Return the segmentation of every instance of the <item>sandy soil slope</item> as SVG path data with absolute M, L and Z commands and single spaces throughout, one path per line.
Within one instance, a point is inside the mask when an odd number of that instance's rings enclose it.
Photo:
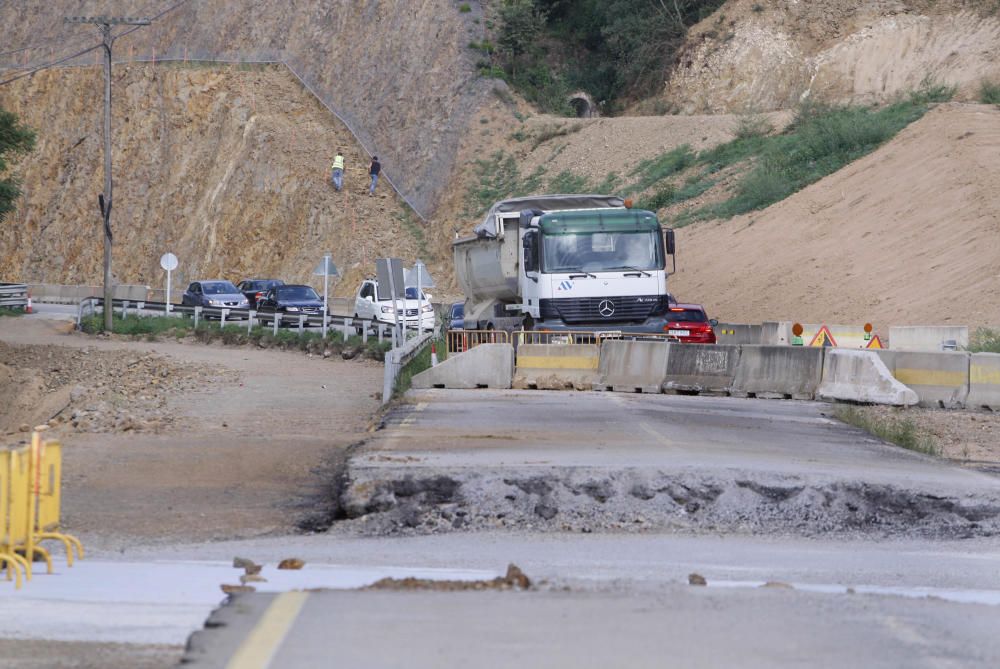
M 682 298 L 705 303 L 714 315 L 730 321 L 758 321 L 762 318 L 838 323 L 874 322 L 877 326 L 931 323 L 982 325 L 1000 323 L 1000 193 L 995 186 L 1000 178 L 1000 110 L 988 106 L 952 104 L 937 107 L 876 152 L 766 210 L 727 221 L 692 225 L 679 231 L 679 274 L 674 278 L 673 291 Z

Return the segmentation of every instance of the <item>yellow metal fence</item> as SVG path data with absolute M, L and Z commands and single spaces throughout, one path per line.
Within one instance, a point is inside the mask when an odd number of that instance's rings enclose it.
M 447 331 L 448 353 L 460 353 L 483 343 L 513 343 L 516 347 L 525 344 L 598 344 L 607 339 L 623 339 L 649 341 L 679 341 L 676 337 L 663 333 L 625 333 L 617 331 L 567 331 L 521 330 L 510 333 L 500 330 L 459 330 Z
M 72 567 L 75 551 L 77 560 L 83 558 L 83 547 L 78 539 L 60 531 L 62 449 L 58 441 L 41 439 L 41 432 L 32 433 L 31 444 L 18 449 L 0 451 L 0 562 L 5 568 L 7 580 L 15 580 L 16 587 L 20 588 L 24 579 L 32 579 L 32 564 L 38 558 L 44 560 L 48 573 L 53 573 L 50 553 L 39 544 L 45 541 L 60 541 L 64 546 L 68 565 Z

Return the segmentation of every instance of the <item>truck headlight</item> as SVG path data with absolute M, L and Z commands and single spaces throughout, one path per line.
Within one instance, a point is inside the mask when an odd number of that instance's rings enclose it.
M 391 306 L 382 306 L 381 309 L 381 313 L 386 314 L 391 314 L 393 311 Z

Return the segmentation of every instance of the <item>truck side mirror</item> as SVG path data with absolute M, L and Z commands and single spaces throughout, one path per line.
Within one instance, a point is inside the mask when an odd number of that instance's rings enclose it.
M 665 232 L 666 250 L 667 255 L 674 255 L 676 250 L 675 233 L 673 229 L 667 229 Z

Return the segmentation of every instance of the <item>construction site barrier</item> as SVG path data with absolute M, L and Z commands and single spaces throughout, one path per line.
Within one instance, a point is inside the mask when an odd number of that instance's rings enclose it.
M 516 351 L 516 363 L 512 387 L 518 388 L 550 389 L 555 390 L 566 389 L 589 390 L 597 380 L 600 356 L 600 347 L 595 344 L 521 344 Z
M 447 353 L 460 353 L 483 344 L 509 344 L 512 340 L 509 332 L 502 330 L 473 330 L 456 329 L 447 331 Z
M 48 551 L 39 544 L 44 541 L 56 540 L 61 542 L 65 548 L 68 567 L 73 565 L 75 551 L 77 560 L 83 558 L 83 547 L 79 539 L 60 531 L 61 495 L 61 469 L 62 455 L 60 442 L 42 440 L 40 432 L 34 431 L 29 446 L 0 452 L 0 561 L 5 565 L 7 580 L 15 580 L 15 587 L 20 588 L 25 580 L 32 579 L 32 564 L 38 556 L 45 561 L 48 573 L 53 571 L 51 557 Z
M 625 392 L 660 393 L 662 385 L 667 375 L 667 366 L 670 344 L 664 341 L 625 341 L 614 339 L 602 341 L 600 349 L 599 382 L 593 385 L 593 390 Z

